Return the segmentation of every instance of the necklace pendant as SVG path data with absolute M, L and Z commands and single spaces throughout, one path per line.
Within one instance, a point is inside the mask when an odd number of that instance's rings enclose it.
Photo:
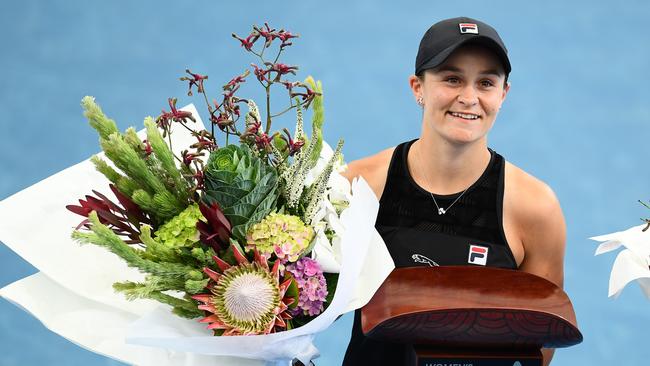
M 438 210 L 438 214 L 441 215 L 447 214 L 446 213 L 446 212 L 444 208 L 439 208 Z

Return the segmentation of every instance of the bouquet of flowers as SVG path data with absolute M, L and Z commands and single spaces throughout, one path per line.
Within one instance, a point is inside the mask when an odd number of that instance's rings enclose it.
M 629 283 L 636 280 L 647 298 L 650 298 L 650 230 L 650 219 L 641 219 L 644 223 L 640 225 L 630 228 L 624 231 L 598 236 L 590 238 L 590 239 L 602 242 L 596 250 L 595 255 L 598 255 L 612 251 L 624 246 L 624 250 L 620 251 L 613 265 L 610 276 L 608 297 L 618 297 L 621 293 L 624 287 Z M 645 202 L 638 201 L 647 208 L 650 208 Z
M 206 130 L 193 106 L 177 109 L 175 97 L 168 100 L 169 107 L 156 118 L 146 117 L 143 132 L 130 128 L 121 133 L 90 96 L 81 101 L 90 125 L 97 131 L 103 152 L 0 203 L 0 219 L 12 224 L 0 231 L 0 239 L 39 269 L 41 273 L 4 288 L 0 294 L 30 310 L 51 329 L 92 350 L 132 363 L 185 364 L 204 363 L 206 355 L 239 357 L 285 363 L 295 357 L 306 363 L 319 354 L 312 344 L 313 334 L 326 328 L 343 313 L 364 305 L 394 266 L 373 225 L 379 203 L 362 178 L 350 183 L 343 177 L 342 140 L 333 150 L 321 138 L 324 119 L 321 84 L 310 77 L 303 82 L 287 80 L 298 68 L 277 61 L 298 35 L 266 25 L 254 28 L 246 38 L 233 34 L 243 48 L 261 61 L 223 85 L 221 99 L 210 102 L 206 92 L 208 76 L 188 71 L 181 79 L 189 84 L 188 96 L 199 93 L 206 104 L 210 127 Z M 262 111 L 252 99 L 239 97 L 240 86 L 252 78 L 265 90 L 266 102 Z M 45 237 L 27 229 L 26 216 L 48 218 L 43 231 L 55 247 L 42 250 Z M 99 340 L 79 329 L 82 318 L 115 330 Z M 288 93 L 288 106 L 274 114 L 271 109 L 271 89 L 279 86 Z M 274 119 L 293 110 L 296 117 L 295 130 L 271 131 Z M 75 204 L 67 204 L 68 215 L 55 204 L 87 187 L 93 191 Z M 61 228 L 70 227 L 70 211 L 84 217 L 72 233 L 73 243 L 61 237 Z M 303 113 L 312 109 L 311 136 L 304 133 Z M 142 345 L 177 351 L 170 353 L 140 352 Z M 96 191 L 98 182 L 107 183 L 115 198 Z M 25 213 L 25 202 L 38 204 L 40 209 Z M 214 131 L 224 133 L 225 143 L 220 147 Z M 47 287 L 50 304 L 37 296 Z M 59 326 L 61 313 L 74 320 Z M 277 52 L 271 62 L 263 56 L 275 48 Z M 97 314 L 91 319 L 84 318 L 90 309 Z M 106 290 L 109 283 L 118 294 Z

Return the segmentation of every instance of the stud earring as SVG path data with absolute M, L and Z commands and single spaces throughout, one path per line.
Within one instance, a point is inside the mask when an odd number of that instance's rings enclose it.
M 423 98 L 420 96 L 419 98 L 418 96 L 417 103 L 418 105 L 422 107 L 424 106 Z

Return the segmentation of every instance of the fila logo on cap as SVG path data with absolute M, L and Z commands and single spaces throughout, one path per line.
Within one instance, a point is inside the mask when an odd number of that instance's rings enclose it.
M 474 34 L 478 34 L 478 28 L 476 24 L 470 23 L 459 23 L 460 33 L 463 34 L 469 33 Z
M 468 263 L 472 264 L 481 265 L 485 266 L 487 261 L 488 251 L 489 247 L 485 247 L 476 245 L 470 245 Z

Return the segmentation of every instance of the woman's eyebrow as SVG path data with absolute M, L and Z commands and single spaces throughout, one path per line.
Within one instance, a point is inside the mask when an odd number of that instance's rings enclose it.
M 448 65 L 443 65 L 436 69 L 435 68 L 435 72 L 453 72 L 462 73 L 462 70 L 459 68 L 454 66 Z
M 455 66 L 449 65 L 443 65 L 433 71 L 437 73 L 446 72 L 463 73 L 464 71 L 462 69 Z M 502 76 L 504 72 L 498 69 L 488 69 L 480 72 L 479 71 L 479 75 L 485 75 Z
M 503 72 L 499 70 L 495 69 L 489 69 L 481 72 L 478 74 L 485 75 L 490 75 L 499 76 L 503 75 Z

